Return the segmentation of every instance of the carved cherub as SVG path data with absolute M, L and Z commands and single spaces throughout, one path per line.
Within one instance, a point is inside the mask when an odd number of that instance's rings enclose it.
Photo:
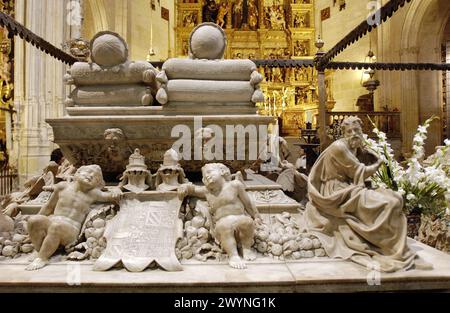
M 229 11 L 229 8 L 227 3 L 226 2 L 222 2 L 219 7 L 218 11 L 217 20 L 217 24 L 221 27 L 223 28 L 224 27 L 226 22 L 225 18 Z
M 213 223 L 211 230 L 215 237 L 229 256 L 229 265 L 234 268 L 241 269 L 246 268 L 246 263 L 241 258 L 238 252 L 238 244 L 242 249 L 242 256 L 244 260 L 250 261 L 255 259 L 256 255 L 251 249 L 253 242 L 255 226 L 254 221 L 260 222 L 259 214 L 254 204 L 247 193 L 244 184 L 238 180 L 231 181 L 231 174 L 229 169 L 225 165 L 218 163 L 211 163 L 205 165 L 202 169 L 204 187 L 183 184 L 178 190 L 180 198 L 190 195 L 206 198 L 210 208 Z
M 27 266 L 26 270 L 36 270 L 45 266 L 48 262 L 49 258 L 53 255 L 60 245 L 67 246 L 74 243 L 78 237 L 83 223 L 89 211 L 90 205 L 97 201 L 116 201 L 120 199 L 121 195 L 120 190 L 112 192 L 102 192 L 101 189 L 104 185 L 101 169 L 98 165 L 81 166 L 75 174 L 73 182 L 62 182 L 55 185 L 53 193 L 50 199 L 41 209 L 38 215 L 32 216 L 28 221 L 28 229 L 32 243 L 37 253 L 36 258 Z

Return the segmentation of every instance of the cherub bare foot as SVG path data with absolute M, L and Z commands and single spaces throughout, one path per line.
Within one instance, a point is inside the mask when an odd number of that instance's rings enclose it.
M 46 260 L 44 260 L 38 257 L 39 258 L 34 259 L 34 261 L 27 266 L 26 269 L 28 271 L 38 270 L 39 269 L 44 267 L 49 262 Z
M 238 256 L 231 256 L 229 260 L 229 265 L 234 268 L 239 269 L 245 269 L 247 267 L 245 262 Z
M 249 261 L 254 261 L 256 258 L 256 253 L 250 248 L 243 248 L 243 250 L 242 251 L 244 260 Z

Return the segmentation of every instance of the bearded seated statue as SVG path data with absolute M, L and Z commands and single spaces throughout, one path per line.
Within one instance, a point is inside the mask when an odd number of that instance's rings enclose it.
M 407 246 L 407 222 L 403 210 L 403 197 L 395 191 L 381 188 L 377 189 L 366 188 L 365 181 L 377 171 L 382 161 L 376 157 L 376 163 L 369 165 L 365 165 L 361 158 L 364 154 L 375 154 L 363 148 L 362 121 L 356 117 L 349 117 L 343 121 L 341 126 L 344 138 L 336 141 L 332 144 L 321 154 L 311 170 L 308 180 L 308 193 L 310 201 L 307 205 L 305 215 L 306 227 L 319 238 L 325 250 L 330 257 L 335 258 L 349 259 L 370 269 L 386 272 L 391 272 L 415 268 L 428 269 L 432 266 L 419 259 L 415 253 Z

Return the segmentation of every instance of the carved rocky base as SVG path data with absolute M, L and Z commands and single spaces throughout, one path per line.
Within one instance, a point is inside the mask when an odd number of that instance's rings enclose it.
M 418 237 L 419 241 L 428 245 L 435 248 L 445 252 L 450 253 L 450 215 L 447 215 L 441 218 L 431 217 L 422 217 L 420 228 L 418 232 Z
M 305 258 L 320 257 L 325 257 L 326 254 L 319 240 L 314 236 L 302 230 L 297 220 L 301 213 L 293 214 L 285 212 L 280 214 L 273 214 L 261 213 L 263 223 L 256 225 L 256 230 L 253 248 L 258 252 L 258 258 L 269 257 L 276 260 L 293 260 Z M 195 206 L 186 217 L 184 224 L 184 237 L 177 243 L 176 252 L 178 258 L 186 260 L 193 259 L 205 262 L 209 260 L 220 261 L 226 260 L 227 256 L 218 244 L 213 238 L 210 223 L 206 214 L 208 211 L 208 204 L 202 200 L 193 199 L 188 205 Z
M 408 215 L 407 216 L 407 233 L 408 237 L 412 238 L 416 238 L 418 235 L 421 222 L 421 216 L 420 214 L 412 213 Z
M 286 212 L 279 214 L 262 213 L 263 223 L 257 226 L 253 248 L 257 253 L 259 258 L 269 257 L 275 260 L 296 260 L 305 258 L 322 257 L 327 256 L 319 240 L 314 236 L 302 230 L 299 224 L 300 213 L 294 214 Z M 195 207 L 185 217 L 183 231 L 183 236 L 177 243 L 175 253 L 179 260 L 195 260 L 203 262 L 210 261 L 225 261 L 228 257 L 217 242 L 215 242 L 211 233 L 211 226 L 204 215 L 208 209 L 206 201 L 193 200 L 186 205 Z M 96 260 L 101 256 L 108 244 L 104 234 L 108 224 L 115 219 L 117 207 L 113 205 L 96 205 L 91 211 L 85 222 L 78 241 L 65 249 L 66 253 L 59 258 L 75 261 Z M 15 218 L 16 227 L 13 233 L 1 233 L 0 240 L 1 253 L 0 259 L 17 258 L 34 250 L 25 227 L 26 221 L 29 216 L 20 215 Z
M 7 258 L 17 258 L 24 254 L 31 253 L 34 249 L 27 232 L 26 224 L 29 217 L 28 215 L 22 215 L 20 214 L 14 218 L 14 231 L 8 232 L 0 233 L 0 260 Z

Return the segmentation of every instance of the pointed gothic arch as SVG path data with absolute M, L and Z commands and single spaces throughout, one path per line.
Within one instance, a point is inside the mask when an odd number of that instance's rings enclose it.
M 436 63 L 441 63 L 441 46 L 450 11 L 450 2 L 447 0 L 433 0 L 425 1 L 417 0 L 412 2 L 408 9 L 401 31 L 400 44 L 400 55 L 403 62 Z M 404 118 L 404 127 L 408 128 L 403 131 L 404 134 L 412 134 L 416 125 L 422 122 L 433 114 L 442 118 L 442 73 L 438 71 L 419 71 L 417 72 L 406 72 L 402 74 L 402 114 L 408 114 Z M 442 131 L 441 123 L 435 121 L 430 128 L 429 133 L 429 137 L 426 144 L 428 153 L 432 153 L 435 146 L 441 144 L 443 134 Z M 413 138 L 404 138 L 408 149 Z
M 92 19 L 94 28 L 93 33 L 94 34 L 100 31 L 108 30 L 110 29 L 107 17 L 107 14 L 105 5 L 104 0 L 88 0 L 87 2 L 88 6 L 86 9 L 90 10 L 90 11 L 92 15 Z

